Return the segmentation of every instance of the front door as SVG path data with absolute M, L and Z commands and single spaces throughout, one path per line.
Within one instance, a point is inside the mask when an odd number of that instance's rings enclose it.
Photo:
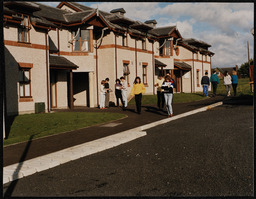
M 51 108 L 57 108 L 57 74 L 56 70 L 51 70 L 50 73 L 50 85 L 51 101 Z
M 181 81 L 180 70 L 174 70 L 174 79 L 176 83 L 176 89 L 174 89 L 174 92 L 180 92 L 180 87 Z

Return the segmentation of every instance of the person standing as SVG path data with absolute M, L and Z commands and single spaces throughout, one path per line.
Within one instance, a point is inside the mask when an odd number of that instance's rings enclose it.
M 163 92 L 162 91 L 161 87 L 164 81 L 164 79 L 162 75 L 159 75 L 156 81 L 156 84 L 153 86 L 157 87 L 157 105 L 159 109 L 163 109 L 165 101 Z
M 231 87 L 232 81 L 231 82 L 231 77 L 228 73 L 228 71 L 225 71 L 224 74 L 224 85 L 227 92 L 227 96 L 230 96 Z
M 105 81 L 103 80 L 101 81 L 100 90 L 100 107 L 101 111 L 103 109 L 105 109 L 105 100 L 106 92 L 107 92 L 104 88 Z
M 164 88 L 164 96 L 167 110 L 168 114 L 168 117 L 172 117 L 173 115 L 172 103 L 173 97 L 173 88 L 176 88 L 176 84 L 174 80 L 172 79 L 170 75 L 166 76 L 165 75 L 165 79 L 161 87 L 163 90 Z
M 136 77 L 134 82 L 133 87 L 131 91 L 131 96 L 134 96 L 135 94 L 135 98 L 137 113 L 140 114 L 141 114 L 141 106 L 142 94 L 144 94 L 146 90 L 144 85 L 141 81 L 140 77 Z
M 219 80 L 218 75 L 217 75 L 215 70 L 214 69 L 213 73 L 210 78 L 210 82 L 212 83 L 213 89 L 213 97 L 217 96 L 216 95 L 217 89 L 217 85 L 219 84 Z
M 127 82 L 123 76 L 120 78 L 122 85 L 122 97 L 124 104 L 124 108 L 127 108 L 127 103 L 128 105 L 127 98 L 127 90 L 128 86 Z
M 208 97 L 208 88 L 210 85 L 210 80 L 208 76 L 208 72 L 205 72 L 205 76 L 203 76 L 201 80 L 201 84 L 203 88 L 203 92 L 206 97 Z
M 122 88 L 122 85 L 119 79 L 116 79 L 115 89 L 116 101 L 117 107 L 119 107 L 119 99 L 120 99 L 123 106 L 124 108 L 124 103 L 122 97 L 122 90 L 121 92 Z
M 233 90 L 234 91 L 234 95 L 235 97 L 237 92 L 236 91 L 238 83 L 238 76 L 236 71 L 234 70 L 233 69 L 231 78 Z
M 107 107 L 108 109 L 109 105 L 109 91 L 110 93 L 109 84 L 109 78 L 106 78 L 105 81 L 104 87 L 106 91 L 105 100 L 105 107 Z

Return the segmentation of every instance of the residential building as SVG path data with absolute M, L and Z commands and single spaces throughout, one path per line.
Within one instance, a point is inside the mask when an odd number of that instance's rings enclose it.
M 115 81 L 123 75 L 129 84 L 128 93 L 130 93 L 135 76 L 140 76 L 146 87 L 146 94 L 156 94 L 154 83 L 157 75 L 170 73 L 177 83 L 176 92 L 195 92 L 202 91 L 200 80 L 206 71 L 211 72 L 211 57 L 215 54 L 208 50 L 210 44 L 194 39 L 183 39 L 176 26 L 162 27 L 156 27 L 157 22 L 153 19 L 143 22 L 131 20 L 125 16 L 126 11 L 122 8 L 114 9 L 109 13 L 95 9 L 73 2 L 61 2 L 56 8 L 35 2 L 13 1 L 8 1 L 4 4 L 4 36 L 6 84 L 6 105 L 8 114 L 18 114 L 35 112 L 35 104 L 44 103 L 47 112 L 57 108 L 72 108 L 78 106 L 97 107 L 99 103 L 99 86 L 101 81 L 108 77 L 110 86 L 114 90 Z M 110 92 L 110 101 L 115 102 L 114 92 Z

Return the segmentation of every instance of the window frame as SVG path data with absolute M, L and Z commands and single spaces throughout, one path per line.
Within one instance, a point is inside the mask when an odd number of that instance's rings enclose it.
M 21 67 L 19 69 L 19 97 L 22 98 L 32 98 L 31 85 L 31 68 Z M 28 71 L 29 73 L 29 80 L 27 81 L 25 81 L 25 71 Z M 29 86 L 29 95 L 26 95 L 26 87 L 27 83 Z M 20 80 L 20 74 L 22 71 L 23 80 Z M 20 88 L 22 86 L 23 90 L 23 94 L 21 97 L 21 92 Z
M 143 39 L 141 40 L 142 44 L 142 50 L 147 50 L 146 41 L 146 39 Z
M 92 50 L 93 50 L 91 45 L 93 41 L 91 40 L 93 40 L 92 35 L 92 31 L 93 30 L 89 29 L 84 28 L 86 29 L 81 28 L 79 33 L 77 37 L 79 37 L 79 40 L 75 39 L 75 37 L 77 33 L 78 29 L 76 31 L 72 30 L 71 32 L 72 44 L 72 52 L 92 52 Z M 84 39 L 82 39 L 82 31 L 88 31 L 89 38 L 88 40 Z M 82 49 L 82 44 L 83 46 L 82 42 L 86 42 L 87 40 L 88 44 L 88 50 L 86 51 Z M 79 42 L 79 50 L 75 50 L 76 46 L 76 42 Z
M 130 86 L 129 77 L 130 73 L 128 74 L 124 74 L 124 70 L 125 66 L 127 67 L 130 72 L 129 63 L 124 61 L 123 64 L 123 75 L 127 83 L 128 87 Z
M 200 87 L 199 80 L 199 76 L 200 70 L 198 68 L 196 71 L 196 75 L 197 87 Z
M 124 47 L 128 47 L 128 39 L 127 35 L 122 35 L 122 46 Z
M 25 43 L 30 43 L 30 34 L 31 24 L 29 15 L 23 14 L 17 14 L 20 15 L 22 18 L 21 23 L 19 27 L 18 28 L 18 42 Z M 27 36 L 27 40 L 25 40 L 25 32 Z M 25 18 L 27 18 L 27 25 L 25 19 Z M 21 36 L 20 35 L 21 33 Z M 20 39 L 21 38 L 21 41 Z
M 148 64 L 144 63 L 142 65 L 142 77 L 143 83 L 144 85 L 148 85 L 147 78 L 147 73 L 148 71 L 147 70 Z

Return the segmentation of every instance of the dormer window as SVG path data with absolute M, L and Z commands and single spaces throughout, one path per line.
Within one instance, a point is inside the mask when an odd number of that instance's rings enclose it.
M 73 41 L 73 51 L 77 51 L 90 52 L 92 50 L 90 46 L 91 46 L 92 41 L 92 37 L 90 31 L 93 31 L 91 30 L 83 29 L 79 29 L 76 31 L 72 31 Z
M 18 41 L 20 42 L 24 42 L 29 43 L 29 34 L 30 26 L 29 17 L 25 15 L 19 15 L 22 17 L 22 21 L 21 22 L 20 27 L 18 27 Z

